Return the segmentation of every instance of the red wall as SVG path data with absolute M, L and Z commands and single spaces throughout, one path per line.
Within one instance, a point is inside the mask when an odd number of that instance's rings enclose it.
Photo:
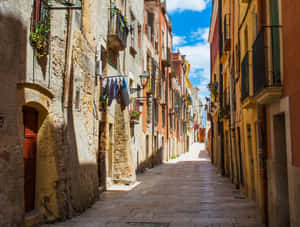
M 219 30 L 219 22 L 218 17 L 220 16 L 217 16 L 217 18 L 215 26 L 213 33 L 213 39 L 211 45 L 211 65 L 213 66 L 215 63 L 215 59 L 216 61 L 217 54 L 219 50 L 219 34 L 218 36 Z
M 299 43 L 300 31 L 299 27 L 300 17 L 299 13 L 300 11 L 300 1 L 290 0 L 282 0 L 282 21 L 283 26 L 282 30 L 283 32 L 283 60 L 284 96 L 290 96 L 290 113 L 291 121 L 292 149 L 293 165 L 300 166 L 300 141 L 299 133 L 296 129 L 300 129 L 300 66 L 300 41 Z

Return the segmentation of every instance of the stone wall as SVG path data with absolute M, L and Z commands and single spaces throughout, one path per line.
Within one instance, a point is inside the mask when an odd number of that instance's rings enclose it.
M 0 226 L 23 226 L 26 220 L 26 226 L 43 221 L 50 221 L 67 218 L 77 214 L 91 205 L 98 197 L 98 176 L 97 172 L 98 130 L 97 89 L 95 85 L 95 43 L 88 42 L 85 35 L 80 32 L 81 24 L 81 12 L 74 13 L 73 19 L 75 28 L 73 45 L 72 70 L 70 77 L 70 88 L 68 93 L 64 92 L 65 85 L 66 53 L 68 36 L 67 29 L 69 15 L 66 10 L 51 10 L 51 31 L 49 53 L 47 57 L 38 60 L 34 55 L 34 51 L 29 42 L 30 19 L 32 8 L 32 1 L 1 1 L 0 6 L 0 32 L 5 35 L 0 41 L 1 51 L 0 58 L 3 63 L 0 67 L 1 82 L 0 115 L 2 123 L 0 130 L 0 182 L 8 182 L 0 185 L 0 206 L 9 208 L 0 212 Z M 24 173 L 23 120 L 22 109 L 25 105 L 36 109 L 39 115 L 38 120 L 36 176 L 35 213 L 36 220 L 29 219 L 24 211 Z M 93 30 L 93 37 L 99 37 L 103 34 L 101 26 Z M 107 9 L 101 2 L 92 1 L 96 9 Z M 68 105 L 63 105 L 63 95 L 68 95 Z M 79 109 L 75 104 L 78 89 L 79 91 Z

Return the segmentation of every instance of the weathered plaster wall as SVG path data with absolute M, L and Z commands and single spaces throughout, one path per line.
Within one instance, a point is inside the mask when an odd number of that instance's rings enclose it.
M 3 125 L 0 129 L 1 134 L 0 145 L 0 181 L 9 183 L 0 186 L 0 207 L 8 207 L 4 213 L 0 212 L 0 226 L 24 226 L 24 169 L 23 158 L 24 154 L 23 141 L 23 124 L 22 107 L 26 105 L 35 108 L 39 113 L 39 126 L 37 146 L 37 165 L 35 207 L 39 215 L 38 221 L 62 219 L 75 215 L 91 205 L 98 198 L 98 183 L 96 154 L 98 147 L 98 125 L 95 102 L 97 94 L 94 84 L 95 76 L 95 43 L 88 43 L 84 35 L 75 34 L 72 71 L 71 88 L 69 94 L 69 108 L 64 110 L 62 105 L 64 86 L 68 12 L 64 10 L 51 10 L 51 30 L 49 55 L 40 61 L 35 57 L 29 41 L 30 18 L 32 7 L 32 1 L 19 1 L 2 1 L 0 5 L 0 32 L 5 35 L 0 41 L 1 51 L 0 56 L 2 63 L 0 67 L 1 82 L 0 115 L 3 121 Z M 89 7 L 97 6 L 91 11 L 98 14 L 97 9 L 108 10 L 101 2 L 94 1 L 95 5 L 89 6 L 82 11 L 91 10 Z M 93 29 L 93 37 L 99 37 L 107 30 L 106 26 L 101 26 Z M 80 30 L 81 13 L 76 12 L 74 16 L 74 26 Z M 80 88 L 80 109 L 75 109 L 75 105 L 76 88 Z M 95 24 L 90 19 L 89 23 Z

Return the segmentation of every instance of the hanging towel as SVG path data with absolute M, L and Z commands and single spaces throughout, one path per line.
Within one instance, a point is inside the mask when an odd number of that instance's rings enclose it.
M 109 85 L 110 87 L 109 83 L 110 84 L 108 79 L 104 79 L 102 83 L 102 94 L 104 99 L 106 100 L 108 98 L 109 94 Z
M 118 104 L 120 104 L 120 92 L 121 94 L 120 81 L 121 81 L 119 78 L 115 80 L 116 92 L 115 90 L 116 93 L 115 98 Z
M 122 112 L 128 105 L 129 107 L 129 103 L 130 103 L 128 90 L 127 83 L 125 78 L 123 78 L 121 85 L 120 98 L 121 96 L 121 108 Z
M 111 80 L 109 88 L 109 98 L 108 105 L 110 106 L 112 104 L 113 100 L 116 100 L 119 105 L 120 101 L 120 89 L 118 79 L 111 79 Z
M 115 84 L 113 79 L 110 79 L 108 89 L 109 89 L 108 96 L 108 103 L 109 107 L 111 105 L 115 95 Z

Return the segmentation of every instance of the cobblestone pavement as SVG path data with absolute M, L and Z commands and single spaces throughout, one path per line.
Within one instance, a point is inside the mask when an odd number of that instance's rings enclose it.
M 264 227 L 261 223 L 260 213 L 254 202 L 247 199 L 231 184 L 230 180 L 219 175 L 216 170 L 211 164 L 202 144 L 193 144 L 191 152 L 187 153 L 179 158 L 168 163 L 147 171 L 137 177 L 140 184 L 130 191 L 109 191 L 102 194 L 99 201 L 93 206 L 81 215 L 65 222 L 49 225 L 45 225 L 42 227 L 155 227 L 193 227 L 216 226 L 221 227 L 234 226 L 238 227 L 259 226 Z

